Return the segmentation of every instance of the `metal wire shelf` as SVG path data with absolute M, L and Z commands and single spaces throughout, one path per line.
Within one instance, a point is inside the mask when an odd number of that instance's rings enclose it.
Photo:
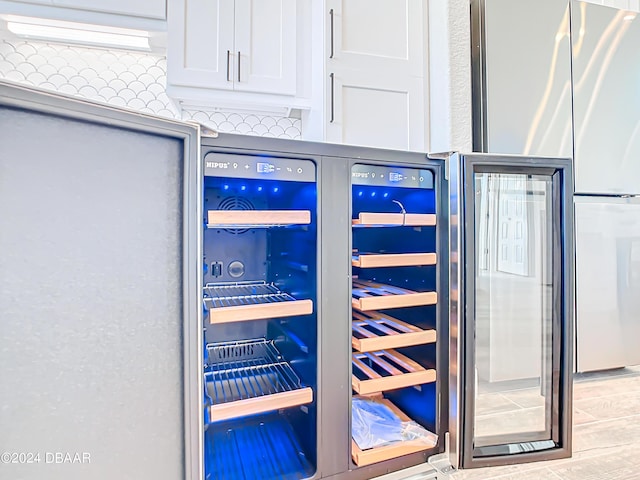
M 295 301 L 296 299 L 290 295 L 280 290 L 272 283 L 268 284 L 265 282 L 235 282 L 231 283 L 208 284 L 204 287 L 205 299 L 205 303 L 209 303 L 212 308 L 273 303 L 288 301 Z
M 272 341 L 258 339 L 254 340 L 212 344 L 206 345 L 207 355 L 205 370 L 205 393 L 209 409 L 210 421 L 216 421 L 309 403 L 313 400 L 312 388 L 304 387 L 300 379 L 278 351 Z
M 313 312 L 313 302 L 309 300 L 298 300 L 289 294 L 280 290 L 276 285 L 262 281 L 252 281 L 248 282 L 235 282 L 209 283 L 204 288 L 204 306 L 210 311 L 210 323 L 220 323 L 300 315 L 306 315 Z

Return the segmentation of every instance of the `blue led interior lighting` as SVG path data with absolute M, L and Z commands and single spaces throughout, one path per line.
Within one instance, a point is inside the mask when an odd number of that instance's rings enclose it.
M 352 191 L 352 196 L 354 212 L 356 214 L 361 211 L 370 211 L 371 208 L 384 209 L 379 211 L 384 212 L 395 213 L 400 212 L 400 207 L 391 201 L 396 200 L 401 202 L 408 213 L 435 213 L 436 205 L 435 196 L 435 190 L 431 189 L 407 188 L 394 186 L 390 187 L 367 185 L 356 185 Z

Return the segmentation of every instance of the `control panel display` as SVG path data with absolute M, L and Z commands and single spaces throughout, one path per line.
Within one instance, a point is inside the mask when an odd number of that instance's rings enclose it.
M 370 185 L 409 188 L 421 188 L 432 189 L 434 184 L 433 172 L 429 170 L 416 169 L 399 167 L 388 167 L 357 164 L 352 167 L 352 184 L 357 185 Z
M 316 171 L 314 162 L 307 160 L 271 157 L 263 157 L 246 155 L 222 154 L 216 152 L 205 155 L 203 168 L 205 176 L 233 178 L 258 179 L 303 182 L 314 182 L 316 178 Z

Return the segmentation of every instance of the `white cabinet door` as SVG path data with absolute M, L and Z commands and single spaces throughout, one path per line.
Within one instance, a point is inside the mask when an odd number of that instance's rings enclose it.
M 407 150 L 423 150 L 424 121 L 420 116 L 421 105 L 423 101 L 422 88 L 422 78 L 407 79 L 400 87 L 396 80 L 390 82 L 373 76 L 368 72 L 343 72 L 338 70 L 329 74 L 328 90 L 327 95 L 330 101 L 326 137 L 329 142 L 384 148 Z
M 233 82 L 236 63 L 236 54 L 233 41 L 234 29 L 233 23 L 234 15 L 234 0 L 176 0 L 169 2 L 169 14 L 168 18 L 169 36 L 167 58 L 168 63 L 167 74 L 169 84 L 206 88 L 233 90 Z
M 210 90 L 232 90 L 261 93 L 296 95 L 296 0 L 173 0 L 169 2 L 168 85 L 203 88 Z
M 164 20 L 166 17 L 166 5 L 165 0 L 53 0 L 53 4 L 56 6 L 66 7 L 75 9 L 108 13 L 158 19 Z
M 286 94 L 295 94 L 296 82 L 296 0 L 235 0 L 235 52 L 241 60 L 236 59 L 236 65 L 240 67 L 234 74 L 235 89 L 245 91 Z
M 387 148 L 421 150 L 425 148 L 425 71 L 426 37 L 424 33 L 425 13 L 422 0 L 407 0 L 390 2 L 386 0 L 328 0 L 327 5 L 328 12 L 327 50 L 327 108 L 326 139 L 331 142 L 355 144 Z

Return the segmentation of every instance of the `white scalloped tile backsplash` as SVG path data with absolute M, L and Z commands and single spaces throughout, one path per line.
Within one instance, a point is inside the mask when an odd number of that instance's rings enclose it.
M 294 139 L 300 138 L 301 132 L 301 120 L 294 118 L 266 116 L 264 115 L 200 111 L 196 110 L 183 110 L 183 119 L 191 119 L 206 125 L 216 125 L 218 131 L 253 135 L 271 137 L 276 137 Z
M 0 38 L 0 77 L 29 85 L 157 115 L 186 120 L 196 120 L 218 131 L 254 135 L 297 139 L 301 137 L 301 119 L 240 113 L 199 110 L 185 110 L 180 114 L 166 94 L 166 57 L 154 54 L 103 49 L 6 38 Z

